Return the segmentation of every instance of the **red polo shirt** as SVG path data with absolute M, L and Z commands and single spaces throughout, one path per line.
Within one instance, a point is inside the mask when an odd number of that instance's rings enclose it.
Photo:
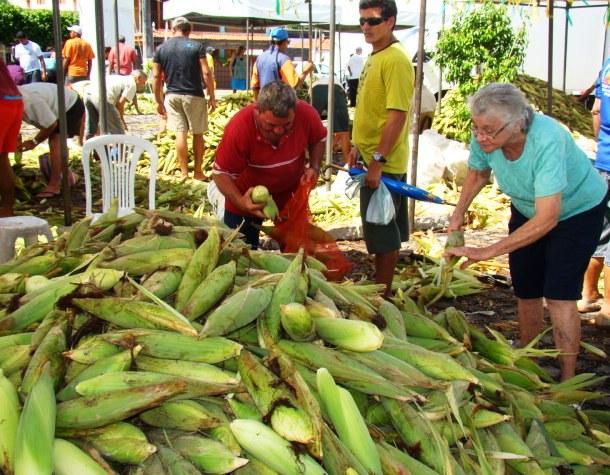
M 306 102 L 298 100 L 296 105 L 295 116 L 292 129 L 282 137 L 277 145 L 272 145 L 261 136 L 257 128 L 254 117 L 255 105 L 251 104 L 237 113 L 226 125 L 223 137 L 217 149 L 213 173 L 225 173 L 232 176 L 238 189 L 243 195 L 251 186 L 262 185 L 267 187 L 281 210 L 298 186 L 304 170 L 305 158 L 305 150 L 326 138 L 326 130 L 322 123 L 316 110 Z M 243 213 L 228 200 L 224 203 L 226 209 L 237 214 Z

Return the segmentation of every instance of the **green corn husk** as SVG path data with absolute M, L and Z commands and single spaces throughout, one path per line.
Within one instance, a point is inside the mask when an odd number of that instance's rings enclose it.
M 171 397 L 184 391 L 186 387 L 186 383 L 182 381 L 174 381 L 166 383 L 116 391 L 96 396 L 83 397 L 60 403 L 57 407 L 57 427 L 63 429 L 84 429 L 95 428 L 123 420 L 128 417 L 158 405 Z
M 185 431 L 198 431 L 204 429 L 209 429 L 220 425 L 225 422 L 224 418 L 218 418 L 216 414 L 212 413 L 204 406 L 195 401 L 189 400 L 181 400 L 177 401 L 168 401 L 156 408 L 144 412 L 139 415 L 140 419 L 150 426 L 168 429 L 177 429 Z
M 53 446 L 53 473 L 57 475 L 107 475 L 107 471 L 101 466 L 97 462 L 78 447 L 70 442 L 63 439 L 55 439 Z
M 317 372 L 317 387 L 325 412 L 331 420 L 340 439 L 370 474 L 382 475 L 381 464 L 377 450 L 371 438 L 365 423 L 350 393 L 336 385 L 330 373 L 324 368 L 320 368 Z
M 129 329 L 100 335 L 99 338 L 116 345 L 126 348 L 132 348 L 137 345 L 141 347 L 141 354 L 157 358 L 181 360 L 213 364 L 221 362 L 239 355 L 242 349 L 242 345 L 226 338 L 218 337 L 197 338 L 168 331 L 161 330 Z
M 133 360 L 139 352 L 141 348 L 137 347 L 132 351 L 125 351 L 100 359 L 85 369 L 70 381 L 62 390 L 57 393 L 57 399 L 60 401 L 66 401 L 78 397 L 79 395 L 75 388 L 80 382 L 105 374 L 113 372 L 124 371 L 130 368 Z
M 142 286 L 161 299 L 165 299 L 175 293 L 183 276 L 182 270 L 178 267 L 168 267 L 170 268 L 157 270 L 151 274 L 142 282 Z
M 209 438 L 194 436 L 183 436 L 171 439 L 173 448 L 190 461 L 198 468 L 206 473 L 217 474 L 221 474 L 230 473 L 242 466 L 248 463 L 248 459 L 235 456 L 229 449 L 219 442 Z
M 131 424 L 124 422 L 117 422 L 93 431 L 93 433 L 83 436 L 87 441 L 106 458 L 119 463 L 128 464 L 141 464 L 151 455 L 156 452 L 156 447 L 148 442 L 146 436 L 142 430 Z
M 79 308 L 92 314 L 101 319 L 123 328 L 144 328 L 172 330 L 187 335 L 197 336 L 197 332 L 186 319 L 182 320 L 164 308 L 152 303 L 136 301 L 130 299 L 111 297 L 99 298 L 81 298 L 73 299 L 73 303 Z
M 315 335 L 315 328 L 314 321 L 305 306 L 299 303 L 293 302 L 288 304 L 282 305 L 280 307 L 281 323 L 282 327 L 290 337 L 292 339 L 296 341 L 307 341 L 312 339 Z
M 236 419 L 230 423 L 231 430 L 244 450 L 274 470 L 284 475 L 298 475 L 304 473 L 311 475 L 322 475 L 326 472 L 312 458 L 305 454 L 297 455 L 291 447 L 289 442 L 278 435 L 271 429 L 262 423 L 251 420 Z
M 51 373 L 50 364 L 47 362 L 38 378 L 34 383 L 26 398 L 20 418 L 16 435 L 14 457 L 14 475 L 30 475 L 34 474 L 49 475 L 53 472 L 53 449 L 56 419 L 56 410 L 55 395 Z
M 221 305 L 216 308 L 207 318 L 203 328 L 200 333 L 200 337 L 220 336 L 225 335 L 242 327 L 257 319 L 270 303 L 272 296 L 272 290 L 268 288 L 257 288 L 247 287 L 226 298 Z
M 0 369 L 0 471 L 7 474 L 13 473 L 15 452 L 15 444 L 20 415 L 20 407 L 19 398 L 15 387 L 4 375 Z
M 163 445 L 158 445 L 158 451 L 157 455 L 160 462 L 162 464 L 163 474 L 169 473 L 173 475 L 198 475 L 201 473 L 199 469 L 174 449 Z
M 160 373 L 173 375 L 177 377 L 195 380 L 204 383 L 232 385 L 238 386 L 239 382 L 233 375 L 213 365 L 202 363 L 170 359 L 166 359 L 154 358 L 140 355 L 136 359 L 136 365 L 138 369 Z
M 80 340 L 76 348 L 63 353 L 64 357 L 76 362 L 84 364 L 92 364 L 99 360 L 99 359 L 111 356 L 120 352 L 120 348 L 104 340 L 98 335 L 91 335 Z

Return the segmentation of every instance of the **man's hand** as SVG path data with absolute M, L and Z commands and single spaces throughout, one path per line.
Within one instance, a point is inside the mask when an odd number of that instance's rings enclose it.
M 373 189 L 377 189 L 380 183 L 382 174 L 382 164 L 376 161 L 371 160 L 368 166 L 368 170 L 365 179 L 365 184 L 368 188 Z
M 301 183 L 311 183 L 309 182 L 315 183 L 317 182 L 319 174 L 319 170 L 317 170 L 311 167 L 307 167 L 309 168 L 305 168 L 303 175 L 301 178 Z
M 251 198 L 253 187 L 251 187 L 242 195 L 238 203 L 235 203 L 244 214 L 255 216 L 262 219 L 266 219 L 266 218 L 262 211 L 265 205 L 264 203 L 254 203 Z
M 493 256 L 488 247 L 481 247 L 483 248 L 475 247 L 464 246 L 460 247 L 447 248 L 442 256 L 448 258 L 455 256 L 459 257 L 463 256 L 467 258 L 465 262 L 461 264 L 460 268 L 464 269 L 474 263 L 477 262 L 489 259 Z
M 305 75 L 309 74 L 313 71 L 314 67 L 314 65 L 312 62 L 308 61 L 306 61 L 303 65 L 302 70 L 302 74 Z
M 20 143 L 22 144 L 18 144 L 17 150 L 21 151 L 26 151 L 33 150 L 36 146 L 36 144 L 32 141 L 34 140 L 27 140 Z
M 348 166 L 348 168 L 351 168 L 355 166 L 357 162 L 358 156 L 358 151 L 356 147 L 352 146 L 348 155 L 348 160 L 346 163 Z
M 212 97 L 208 99 L 208 107 L 211 113 L 212 112 L 216 109 L 216 101 L 215 97 Z
M 156 108 L 158 115 L 160 115 L 162 118 L 167 119 L 167 113 L 163 103 L 157 103 L 157 107 Z

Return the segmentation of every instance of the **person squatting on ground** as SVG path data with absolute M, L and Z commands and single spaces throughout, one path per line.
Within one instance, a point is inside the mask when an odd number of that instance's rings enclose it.
M 31 150 L 45 140 L 49 139 L 49 153 L 51 168 L 49 182 L 43 191 L 37 194 L 37 198 L 50 198 L 60 194 L 61 184 L 61 160 L 59 126 L 59 117 L 57 85 L 46 83 L 32 83 L 18 87 L 24 102 L 24 110 L 23 121 L 39 129 L 34 137 L 21 143 L 20 150 L 25 151 Z M 64 86 L 67 128 L 67 138 L 79 135 L 85 110 L 83 102 L 75 91 L 68 87 Z M 74 183 L 75 177 L 71 172 L 71 179 Z
M 226 126 L 222 139 L 217 149 L 213 172 L 214 183 L 225 198 L 224 222 L 233 229 L 241 225 L 241 231 L 246 237 L 246 242 L 256 249 L 259 243 L 259 227 L 265 217 L 262 211 L 264 205 L 252 202 L 251 193 L 255 185 L 267 186 L 280 211 L 302 181 L 317 180 L 325 145 L 326 131 L 315 109 L 305 101 L 297 100 L 295 91 L 288 85 L 279 81 L 273 81 L 262 88 L 256 102 L 246 107 L 233 116 Z M 306 152 L 310 157 L 306 168 Z
M 127 129 L 127 125 L 124 118 L 124 110 L 126 103 L 135 101 L 137 92 L 142 92 L 145 86 L 147 79 L 146 74 L 139 70 L 133 70 L 129 76 L 112 75 L 106 76 L 107 120 L 107 133 L 112 134 L 124 134 Z M 99 111 L 100 106 L 99 95 L 99 87 L 96 82 L 91 82 L 85 92 L 85 99 L 84 101 L 86 112 L 85 139 L 89 139 L 98 133 L 100 116 Z
M 468 172 L 459 200 L 449 223 L 448 232 L 461 229 L 468 206 L 489 181 L 492 170 L 502 191 L 512 199 L 508 236 L 485 247 L 457 247 L 446 250 L 446 256 L 463 256 L 467 258 L 462 267 L 508 253 L 511 276 L 516 297 L 521 344 L 526 345 L 544 329 L 544 297 L 550 315 L 556 347 L 561 351 L 560 360 L 562 381 L 574 376 L 580 344 L 580 320 L 575 302 L 580 298 L 584 272 L 597 244 L 608 199 L 608 185 L 594 169 L 586 155 L 575 143 L 568 130 L 552 118 L 534 112 L 524 94 L 512 84 L 492 83 L 480 89 L 470 100 L 470 109 L 473 123 Z
M 386 296 L 390 296 L 392 281 L 401 243 L 408 240 L 407 198 L 392 194 L 395 211 L 394 218 L 386 225 L 369 224 L 365 218 L 370 199 L 380 183 L 382 175 L 402 181 L 406 180 L 407 163 L 409 151 L 407 137 L 410 111 L 414 87 L 414 72 L 412 64 L 404 49 L 393 34 L 397 12 L 396 3 L 392 0 L 361 0 L 359 6 L 361 27 L 366 42 L 372 45 L 373 50 L 367 61 L 361 74 L 354 119 L 352 137 L 354 145 L 348 165 L 355 166 L 359 155 L 368 167 L 364 183 L 360 190 L 360 205 L 364 236 L 368 252 L 375 255 L 376 282 L 386 285 Z
M 192 26 L 186 18 L 178 17 L 173 22 L 172 28 L 174 36 L 163 43 L 154 54 L 153 63 L 153 81 L 152 85 L 158 113 L 161 117 L 167 119 L 167 128 L 176 133 L 176 152 L 182 176 L 188 177 L 188 161 L 187 138 L 189 129 L 193 135 L 194 179 L 205 180 L 202 168 L 202 164 L 205 146 L 203 137 L 208 125 L 207 108 L 213 111 L 216 107 L 214 80 L 206 60 L 206 51 L 202 44 L 189 38 Z M 207 89 L 208 99 L 206 103 L 203 87 L 203 81 Z M 163 98 L 163 83 L 168 87 Z

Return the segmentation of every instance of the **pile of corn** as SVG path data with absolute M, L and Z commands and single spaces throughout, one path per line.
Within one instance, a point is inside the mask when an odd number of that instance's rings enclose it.
M 208 129 L 204 136 L 205 150 L 203 160 L 203 168 L 204 172 L 210 172 L 213 164 L 216 149 L 223 135 L 225 125 L 233 115 L 247 105 L 252 102 L 253 98 L 252 94 L 248 92 L 239 92 L 226 96 L 218 101 L 216 109 L 208 115 Z M 164 131 L 159 133 L 154 141 L 159 156 L 158 167 L 159 174 L 173 174 L 178 168 L 177 158 L 175 152 L 175 134 L 168 131 Z M 192 147 L 189 143 L 189 156 L 190 154 L 189 166 L 192 166 Z
M 609 474 L 610 417 L 607 411 L 581 409 L 577 404 L 602 396 L 590 388 L 601 381 L 589 373 L 557 385 L 530 357 L 557 355 L 554 350 L 515 349 L 497 332 L 490 337 L 468 324 L 462 313 L 451 308 L 433 316 L 403 292 L 393 303 L 381 298 L 377 284 L 329 282 L 324 276 L 324 265 L 311 257 L 250 251 L 235 232 L 215 222 L 164 211 L 138 213 L 120 217 L 113 208 L 93 222 L 85 218 L 55 242 L 28 247 L 12 261 L 0 266 L 0 468 L 3 474 L 223 474 L 471 474 L 549 474 L 566 465 L 578 474 Z

